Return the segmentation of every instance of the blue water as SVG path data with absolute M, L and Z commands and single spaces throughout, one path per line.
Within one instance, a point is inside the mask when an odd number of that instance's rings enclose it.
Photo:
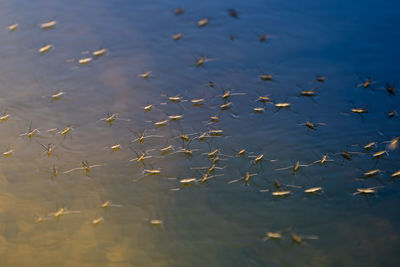
M 398 248 L 400 244 L 399 181 L 391 179 L 391 174 L 399 170 L 399 149 L 388 149 L 387 142 L 400 135 L 399 117 L 388 118 L 388 113 L 399 109 L 399 40 L 400 9 L 397 1 L 204 1 L 43 1 L 0 1 L 0 82 L 0 111 L 12 116 L 0 124 L 0 153 L 13 149 L 13 154 L 0 160 L 0 266 L 362 266 L 399 266 Z M 183 142 L 177 137 L 182 133 L 194 137 L 213 129 L 222 129 L 224 134 L 201 142 L 195 138 L 187 147 L 194 151 L 191 157 L 178 152 L 163 156 L 159 150 L 171 144 L 179 152 Z M 202 176 L 211 163 L 204 154 L 218 148 L 221 154 L 214 178 L 201 183 Z M 305 165 L 317 161 L 326 153 L 330 161 L 324 166 L 316 164 L 301 168 L 294 176 L 291 169 L 276 170 L 294 165 L 297 161 Z M 275 109 L 272 103 L 263 105 L 255 100 L 261 95 L 269 95 L 275 103 L 291 102 L 290 109 Z M 229 89 L 240 95 L 231 96 L 232 109 L 220 111 L 221 95 Z M 107 48 L 107 53 L 86 65 L 79 65 L 79 60 L 102 48 Z M 167 127 L 155 127 L 153 123 L 180 114 L 185 115 L 182 121 L 170 121 Z M 82 159 L 100 165 L 87 174 L 84 170 L 68 171 L 80 167 Z M 275 198 L 270 192 L 278 191 L 273 180 L 280 182 L 282 191 L 291 190 L 289 197 Z M 357 189 L 376 187 L 376 193 L 366 196 L 353 194 Z M 54 156 L 43 155 L 42 145 L 55 144 Z M 28 131 L 30 124 L 41 132 L 33 138 L 19 135 Z M 152 157 L 142 163 L 128 162 L 143 152 Z M 385 81 L 395 85 L 397 90 L 392 97 L 384 90 Z M 148 135 L 156 135 L 141 143 L 131 141 L 144 131 Z M 178 180 L 192 177 L 199 181 L 191 186 L 182 186 Z M 253 175 L 247 187 L 243 181 L 228 183 L 244 176 L 247 171 Z M 54 29 L 42 30 L 39 25 L 52 20 L 58 21 Z M 118 119 L 109 126 L 101 119 L 118 112 Z M 303 192 L 309 187 L 322 187 L 322 192 L 310 196 Z M 365 179 L 363 173 L 373 169 L 381 170 L 379 176 Z M 300 96 L 301 89 L 316 89 L 316 97 Z M 280 232 L 281 240 L 266 240 L 266 232 Z M 205 105 L 194 108 L 189 100 L 204 97 Z M 301 125 L 306 121 L 322 124 L 315 131 Z M 342 150 L 354 152 L 352 160 L 348 161 L 339 156 Z M 160 175 L 144 176 L 143 169 L 160 169 Z M 360 115 L 351 113 L 353 107 L 367 108 L 369 113 Z M 74 129 L 65 137 L 55 133 L 70 125 Z M 61 100 L 52 101 L 49 96 L 59 91 L 66 93 Z M 375 160 L 371 154 L 386 149 L 388 155 Z M 185 101 L 179 104 L 168 101 L 169 96 L 181 96 Z M 265 154 L 262 164 L 253 165 L 252 160 L 259 154 Z M 40 55 L 38 49 L 48 44 L 53 44 L 52 50 Z M 259 74 L 272 74 L 273 81 L 260 81 Z M 371 151 L 363 151 L 362 146 L 372 142 L 378 143 Z M 210 23 L 200 29 L 196 22 L 207 17 Z M 367 88 L 357 86 L 368 78 L 374 82 Z M 71 212 L 58 217 L 54 214 L 63 207 Z M 111 152 L 110 146 L 121 143 L 121 151 Z M 220 122 L 210 124 L 209 117 L 219 115 Z M 237 10 L 238 18 L 229 17 L 229 8 Z M 152 71 L 148 80 L 137 76 L 147 71 Z M 254 107 L 265 107 L 265 113 L 255 114 Z M 302 238 L 300 245 L 292 240 L 292 233 Z M 242 148 L 248 152 L 243 158 L 235 157 Z M 184 7 L 183 15 L 174 15 L 174 9 Z M 6 28 L 16 22 L 20 25 L 11 32 Z M 182 32 L 182 39 L 174 41 L 171 36 Z M 206 59 L 202 67 L 195 64 L 202 56 Z M 153 104 L 152 111 L 144 112 L 143 106 Z M 315 81 L 318 74 L 327 78 L 324 82 Z M 53 165 L 59 169 L 58 176 L 52 176 Z M 107 208 L 100 207 L 107 200 L 114 204 Z M 92 221 L 98 218 L 105 219 L 96 226 Z M 161 220 L 161 225 L 153 225 L 150 220 Z M 263 43 L 259 39 L 263 33 L 268 35 Z

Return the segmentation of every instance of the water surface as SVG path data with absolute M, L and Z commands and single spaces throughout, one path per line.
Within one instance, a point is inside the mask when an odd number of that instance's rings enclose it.
M 391 98 L 383 88 L 385 82 L 395 83 L 399 79 L 398 44 L 399 6 L 396 1 L 322 1 L 178 1 L 50 1 L 2 0 L 0 4 L 0 51 L 1 111 L 11 115 L 10 119 L 0 124 L 1 152 L 13 149 L 14 155 L 0 159 L 0 266 L 339 266 L 395 266 L 399 264 L 397 248 L 400 244 L 399 183 L 389 176 L 399 169 L 399 151 L 391 149 L 383 159 L 374 160 L 370 154 L 386 149 L 386 142 L 399 135 L 399 118 L 387 118 L 388 112 L 399 109 L 399 91 Z M 195 138 L 188 147 L 194 151 L 191 157 L 179 153 L 163 156 L 158 150 L 170 144 L 178 151 L 183 143 L 177 136 L 182 133 L 195 137 L 211 129 L 223 129 L 223 137 L 208 138 L 204 143 Z M 204 154 L 218 148 L 221 154 L 215 179 L 183 187 L 178 180 L 191 177 L 201 179 L 204 171 L 192 169 L 212 165 Z M 291 102 L 291 109 L 278 111 L 268 103 L 263 114 L 255 114 L 252 108 L 264 106 L 255 101 L 259 95 L 268 95 L 276 102 Z M 299 170 L 295 175 L 289 170 L 275 171 L 297 163 L 308 164 L 321 158 L 326 153 L 332 161 L 325 166 L 317 164 Z M 228 89 L 245 95 L 232 96 L 233 108 L 220 112 L 221 94 Z M 345 161 L 339 154 L 342 150 L 358 152 L 369 142 L 377 142 L 377 147 L 362 154 L 355 154 L 352 161 Z M 107 53 L 86 65 L 79 65 L 78 60 L 101 48 L 107 48 Z M 184 114 L 184 120 L 157 129 L 153 123 L 178 114 Z M 280 181 L 283 189 L 293 193 L 286 198 L 273 198 L 274 180 Z M 82 170 L 64 172 L 81 166 L 82 160 L 101 165 L 87 174 Z M 353 195 L 356 188 L 381 187 L 371 196 Z M 256 173 L 247 187 L 243 181 L 231 184 L 227 182 L 244 176 L 246 172 Z M 300 86 L 305 89 L 318 88 L 315 98 L 300 97 Z M 383 171 L 378 177 L 362 180 L 363 172 L 377 168 Z M 137 164 L 128 161 L 137 155 L 145 151 L 153 157 Z M 19 135 L 28 131 L 30 124 L 41 132 L 31 139 Z M 316 186 L 324 188 L 322 193 L 307 196 L 303 189 Z M 282 232 L 282 240 L 265 240 L 266 232 Z M 43 155 L 42 145 L 56 144 L 54 155 Z M 368 108 L 368 113 L 361 116 L 349 113 L 354 106 Z M 314 131 L 302 125 L 305 121 L 326 123 Z M 53 213 L 63 207 L 80 213 L 65 214 L 56 219 Z M 162 136 L 147 139 L 142 143 L 132 141 L 145 130 L 147 135 Z M 58 21 L 54 29 L 42 30 L 39 25 L 50 20 Z M 195 108 L 187 99 L 205 98 L 205 105 Z M 144 168 L 162 170 L 158 176 L 143 176 Z M 114 113 L 120 118 L 110 125 L 100 120 Z M 356 86 L 369 77 L 376 81 L 367 89 Z M 69 125 L 74 129 L 65 138 L 56 133 Z M 49 96 L 59 91 L 66 93 L 62 100 L 52 101 Z M 253 165 L 251 156 L 261 155 L 266 159 L 262 164 Z M 49 43 L 55 47 L 40 56 L 38 49 Z M 273 74 L 273 81 L 261 81 L 258 76 L 263 73 Z M 186 102 L 170 103 L 167 96 L 181 96 Z M 304 238 L 300 245 L 291 240 L 292 232 Z M 234 8 L 239 14 L 238 20 L 228 15 L 228 8 Z M 209 18 L 208 26 L 198 28 L 197 21 Z M 241 148 L 249 152 L 244 158 L 234 157 Z M 105 209 L 100 206 L 108 199 L 116 205 Z M 136 76 L 147 71 L 153 71 L 147 80 Z M 209 123 L 209 117 L 218 114 L 221 122 Z M 109 147 L 121 143 L 121 151 L 111 152 Z M 175 17 L 174 9 L 184 7 L 184 14 Z M 204 56 L 207 61 L 198 68 L 195 61 Z M 6 27 L 19 22 L 19 27 L 11 33 Z M 328 78 L 322 84 L 315 80 L 317 74 Z M 183 37 L 177 41 L 172 40 L 172 35 L 183 32 Z M 144 112 L 143 107 L 149 104 L 155 105 L 151 112 Z M 53 165 L 60 169 L 58 177 L 52 175 Z M 151 225 L 150 220 L 162 220 L 161 226 Z M 92 220 L 104 217 L 100 225 L 93 225 Z M 265 42 L 258 41 L 262 33 L 268 34 Z

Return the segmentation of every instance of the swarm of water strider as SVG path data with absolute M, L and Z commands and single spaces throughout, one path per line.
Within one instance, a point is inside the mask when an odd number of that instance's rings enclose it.
M 303 169 L 310 168 L 317 169 L 323 174 L 327 162 L 338 163 L 337 169 L 345 163 L 338 164 L 342 160 L 352 161 L 356 157 L 368 154 L 369 158 L 363 158 L 367 163 L 379 164 L 379 160 L 390 160 L 390 155 L 397 152 L 399 137 L 394 137 L 389 141 L 383 142 L 375 141 L 360 146 L 358 151 L 345 150 L 338 148 L 336 153 L 326 153 L 321 157 L 316 157 L 311 161 L 302 164 L 298 161 L 287 167 L 280 167 L 277 162 L 287 162 L 294 159 L 282 159 L 266 160 L 264 156 L 268 151 L 260 146 L 258 151 L 248 152 L 246 143 L 234 143 L 236 151 L 227 151 L 221 152 L 224 148 L 215 148 L 233 133 L 221 128 L 222 123 L 227 121 L 227 114 L 233 115 L 233 109 L 237 106 L 244 106 L 244 100 L 236 100 L 233 96 L 240 96 L 244 99 L 254 102 L 254 98 L 246 93 L 232 93 L 232 90 L 227 90 L 221 95 L 215 91 L 212 98 L 200 97 L 192 99 L 188 96 L 177 95 L 168 97 L 166 103 L 156 103 L 151 99 L 152 104 L 144 105 L 140 111 L 148 113 L 157 112 L 161 116 L 157 118 L 143 116 L 143 122 L 153 122 L 145 129 L 137 129 L 142 132 L 136 139 L 125 142 L 130 146 L 137 148 L 147 143 L 147 149 L 140 153 L 135 153 L 136 157 L 125 158 L 125 162 L 137 162 L 133 168 L 140 168 L 140 175 L 132 180 L 139 183 L 142 177 L 158 179 L 163 176 L 163 169 L 158 167 L 163 161 L 167 161 L 169 157 L 184 155 L 188 158 L 197 156 L 204 158 L 205 166 L 197 168 L 198 172 L 183 179 L 177 179 L 176 183 L 184 186 L 182 190 L 205 186 L 212 186 L 215 180 L 226 180 L 226 186 L 243 186 L 242 190 L 251 190 L 254 182 L 260 181 L 259 177 L 267 172 L 263 169 L 271 167 L 273 175 L 279 177 L 281 170 L 290 170 L 294 176 L 301 173 Z M 296 181 L 296 186 L 286 184 L 283 190 L 274 179 L 275 189 L 271 184 L 267 189 L 274 200 L 281 202 L 283 198 L 292 199 L 313 195 L 323 195 L 331 189 L 317 185 L 311 187 L 303 180 Z M 375 168 L 363 173 L 364 178 L 374 178 L 381 175 L 384 180 L 382 186 L 356 187 L 348 195 L 370 197 L 379 194 L 379 190 L 400 177 L 400 171 L 395 169 L 383 170 Z M 183 144 L 175 142 L 176 136 L 166 135 L 162 128 L 168 128 L 171 132 L 180 131 L 185 125 L 186 113 L 196 113 L 194 107 L 199 107 L 199 114 L 205 111 L 200 109 L 204 107 L 209 116 L 209 121 L 205 123 L 199 119 L 196 123 L 200 131 L 188 134 L 182 134 L 177 135 Z M 280 110 L 292 110 L 292 101 L 275 102 L 268 96 L 259 96 L 256 100 L 262 106 L 252 107 L 252 111 L 263 116 L 280 116 L 276 112 Z M 104 122 L 109 128 L 122 125 L 136 129 L 136 125 L 130 122 L 130 119 L 120 119 L 118 113 L 112 113 L 98 120 Z M 63 171 L 63 174 L 70 174 L 79 173 L 87 176 L 92 173 L 93 169 L 98 167 L 109 168 L 107 164 L 98 164 L 90 165 L 87 160 L 82 160 L 80 166 Z M 110 53 L 108 49 L 103 48 L 91 51 L 91 56 L 78 59 L 79 65 L 95 64 L 100 57 L 105 61 Z M 59 218 L 66 214 L 79 212 L 61 208 L 45 217 L 40 217 L 39 223 L 54 218 Z M 225 177 L 225 170 L 237 166 L 244 167 L 240 171 L 245 174 L 238 177 Z M 42 153 L 49 159 L 57 145 L 52 143 L 45 145 L 40 144 L 44 150 Z M 29 141 L 40 134 L 39 128 L 34 129 L 30 126 L 28 131 L 19 135 L 27 137 Z M 51 43 L 38 49 L 39 54 L 50 54 L 58 52 Z M 358 114 L 362 119 L 365 114 L 370 113 L 368 109 L 363 107 L 352 107 L 348 113 Z M 316 130 L 321 126 L 329 123 L 314 123 L 307 119 L 303 125 L 319 134 Z M 135 75 L 150 82 L 159 78 L 152 75 L 152 70 Z M 46 30 L 59 27 L 58 23 L 54 20 L 40 24 L 41 29 Z M 315 89 L 301 90 L 300 96 L 321 97 Z M 176 115 L 165 115 L 170 104 L 180 106 L 182 113 L 171 113 Z M 265 238 L 277 240 L 282 239 L 282 232 L 268 232 Z M 72 126 L 67 126 L 56 133 L 63 137 L 67 136 L 73 130 Z M 289 236 L 295 244 L 303 244 L 303 238 L 299 235 L 293 233 Z M 59 100 L 65 97 L 64 91 L 59 91 L 49 96 L 53 100 Z M 266 81 L 272 81 L 274 77 L 270 74 L 259 74 L 257 80 Z M 102 224 L 105 220 L 102 215 L 90 221 L 94 226 Z M 202 56 L 197 59 L 195 65 L 200 68 L 209 60 Z M 369 78 L 356 87 L 369 88 L 374 82 Z M 113 152 L 120 151 L 123 145 L 117 143 L 106 148 Z M 209 24 L 209 19 L 205 18 L 197 21 L 197 26 L 201 28 Z M 396 90 L 390 83 L 386 83 L 386 89 L 394 98 Z M 3 158 L 8 158 L 18 152 L 13 149 L 8 149 L 3 154 Z M 165 146 L 159 148 L 151 139 L 165 139 Z M 16 23 L 8 26 L 8 31 L 16 33 L 20 24 Z M 150 220 L 150 224 L 154 226 L 165 225 L 161 219 Z M 7 122 L 11 115 L 5 112 L 0 118 L 0 122 Z M 196 145 L 202 142 L 208 142 L 209 152 L 204 147 L 197 149 Z M 173 40 L 180 40 L 184 34 L 180 32 L 171 36 Z M 238 18 L 237 12 L 233 8 L 228 12 L 233 18 Z M 326 81 L 326 77 L 317 74 L 317 81 L 321 83 Z M 184 8 L 179 8 L 174 11 L 175 15 L 180 15 L 184 13 Z M 109 201 L 103 203 L 101 207 L 106 208 L 112 205 Z M 267 35 L 261 35 L 260 41 L 265 41 Z M 261 118 L 257 116 L 250 118 L 256 121 Z M 235 163 L 233 159 L 240 161 L 243 165 Z M 301 115 L 302 110 L 294 110 Z M 184 103 L 191 103 L 191 108 Z M 152 134 L 145 134 L 146 130 Z

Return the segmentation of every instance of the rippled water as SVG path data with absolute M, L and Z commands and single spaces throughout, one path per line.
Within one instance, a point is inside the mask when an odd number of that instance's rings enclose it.
M 14 149 L 13 155 L 0 159 L 0 266 L 343 266 L 399 266 L 398 248 L 400 244 L 399 182 L 391 179 L 391 174 L 399 169 L 399 150 L 391 150 L 380 160 L 373 159 L 371 154 L 386 149 L 386 142 L 399 135 L 399 117 L 388 119 L 388 112 L 399 109 L 399 90 L 392 98 L 383 88 L 385 82 L 395 83 L 399 79 L 398 52 L 399 4 L 395 1 L 336 1 L 332 2 L 298 1 L 126 1 L 50 1 L 2 0 L 0 4 L 0 54 L 0 111 L 12 116 L 0 124 L 0 153 Z M 162 156 L 161 148 L 171 144 L 178 152 L 182 144 L 178 134 L 191 134 L 192 138 L 212 129 L 222 129 L 224 134 L 201 142 L 196 138 L 189 144 L 194 156 L 177 153 Z M 183 187 L 178 180 L 194 177 L 200 180 L 205 170 L 192 168 L 212 166 L 205 154 L 215 149 L 221 152 L 214 179 Z M 265 113 L 255 114 L 252 108 L 264 106 L 255 100 L 261 95 L 268 95 L 276 102 L 291 102 L 291 109 L 276 110 L 272 104 L 265 104 Z M 319 160 L 325 153 L 333 162 L 303 167 L 294 175 L 291 170 L 275 170 L 296 164 L 307 164 Z M 229 89 L 242 95 L 232 96 L 233 108 L 220 112 L 221 94 Z M 362 152 L 362 146 L 374 141 L 378 147 L 361 154 L 354 154 L 352 161 L 346 161 L 338 154 L 342 151 Z M 86 65 L 79 65 L 79 60 L 102 48 L 107 48 L 107 53 Z M 185 116 L 181 121 L 170 121 L 167 127 L 155 127 L 153 123 L 181 113 Z M 280 181 L 281 189 L 293 192 L 289 197 L 275 198 L 270 193 L 276 190 L 274 180 Z M 82 160 L 101 165 L 86 175 L 85 170 L 67 171 L 80 167 Z M 373 196 L 353 195 L 357 188 L 379 187 Z M 318 87 L 316 97 L 301 97 L 299 85 L 305 89 Z M 255 174 L 247 187 L 242 180 L 236 183 L 227 183 L 244 176 L 246 172 Z M 383 170 L 376 178 L 363 179 L 363 173 L 372 169 Z M 153 156 L 142 163 L 128 162 L 143 152 Z M 349 113 L 353 106 L 368 108 L 368 113 L 361 116 Z M 314 131 L 302 125 L 305 121 L 326 123 Z M 281 232 L 282 240 L 265 240 L 266 232 Z M 376 81 L 367 90 L 356 85 L 369 77 Z M 30 124 L 41 132 L 32 138 L 19 135 L 29 131 Z M 44 155 L 42 145 L 55 144 L 56 148 L 51 156 Z M 146 135 L 157 135 L 140 143 L 131 141 L 146 130 Z M 54 29 L 42 30 L 39 25 L 52 20 L 58 21 Z M 204 97 L 205 105 L 196 108 L 187 100 Z M 306 195 L 304 190 L 311 187 L 323 187 L 320 194 Z M 110 125 L 101 119 L 118 112 L 118 119 Z M 143 169 L 160 169 L 160 175 L 144 176 Z M 56 133 L 70 125 L 74 129 L 65 138 Z M 252 156 L 261 155 L 266 159 L 262 164 L 252 165 Z M 66 95 L 60 100 L 52 101 L 49 96 L 61 90 Z M 258 76 L 263 73 L 273 74 L 273 81 L 261 81 Z M 168 96 L 181 96 L 186 102 L 170 103 Z M 51 50 L 40 55 L 38 49 L 48 44 L 54 45 Z M 208 26 L 198 28 L 197 21 L 209 18 Z M 56 217 L 55 213 L 63 207 L 71 213 Z M 238 11 L 238 19 L 229 16 L 229 7 Z M 294 242 L 290 236 L 294 233 L 302 238 L 301 244 Z M 121 150 L 111 153 L 110 146 L 121 143 Z M 172 41 L 172 34 L 183 32 L 181 40 Z M 204 56 L 207 61 L 198 68 L 195 61 Z M 240 158 L 235 156 L 242 148 L 250 153 Z M 136 75 L 152 70 L 148 80 Z M 322 84 L 315 80 L 317 74 L 328 78 Z M 176 17 L 174 10 L 182 5 L 184 13 Z M 209 118 L 219 114 L 220 122 L 210 123 Z M 144 112 L 143 106 L 154 104 L 152 111 Z M 13 32 L 6 28 L 15 23 L 20 25 Z M 262 33 L 268 34 L 265 42 L 258 41 Z M 105 201 L 113 203 L 109 208 L 100 208 Z M 60 171 L 56 177 L 52 173 L 53 164 Z M 92 221 L 99 218 L 105 219 L 96 226 Z M 151 220 L 160 220 L 162 225 L 152 225 Z

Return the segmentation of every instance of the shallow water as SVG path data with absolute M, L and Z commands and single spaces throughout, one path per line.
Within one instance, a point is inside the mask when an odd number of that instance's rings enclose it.
M 390 150 L 383 159 L 372 159 L 371 153 L 386 149 L 386 142 L 399 135 L 399 117 L 388 118 L 386 113 L 399 108 L 399 90 L 392 98 L 383 89 L 383 82 L 396 82 L 399 78 L 398 30 L 400 10 L 397 1 L 336 1 L 328 4 L 311 1 L 179 1 L 50 1 L 2 0 L 0 4 L 1 45 L 0 78 L 0 109 L 12 117 L 0 124 L 1 152 L 13 149 L 14 155 L 0 159 L 0 266 L 356 266 L 399 266 L 398 249 L 400 243 L 399 182 L 391 180 L 390 175 L 399 169 L 399 150 Z M 178 152 L 163 156 L 158 150 L 172 144 L 177 152 L 183 144 L 177 137 L 181 132 L 195 137 L 211 129 L 223 129 L 224 135 L 201 142 L 196 138 L 188 146 L 194 151 L 191 157 Z M 212 165 L 204 154 L 216 148 L 222 153 L 215 178 L 192 186 L 181 186 L 178 180 L 191 177 L 201 179 L 204 171 L 192 169 Z M 268 95 L 277 102 L 291 102 L 292 108 L 277 110 L 268 103 L 263 114 L 255 114 L 252 108 L 264 106 L 255 101 L 259 95 Z M 294 176 L 291 170 L 275 170 L 299 163 L 306 164 L 319 160 L 326 153 L 333 162 L 301 168 Z M 363 145 L 376 141 L 379 147 L 362 154 L 355 154 L 352 161 L 346 161 L 338 154 L 343 150 L 361 152 Z M 233 109 L 220 112 L 221 94 L 228 89 L 245 95 L 232 96 Z M 170 103 L 167 97 L 178 95 L 185 99 L 206 98 L 205 106 L 195 107 L 188 102 Z M 107 53 L 86 65 L 79 65 L 78 60 L 101 48 L 107 48 Z M 158 128 L 152 123 L 182 113 L 184 120 Z M 283 190 L 293 191 L 289 197 L 273 198 L 274 180 L 279 180 Z M 80 167 L 82 160 L 101 165 L 86 175 L 85 170 L 65 171 Z M 374 196 L 353 195 L 356 189 L 380 186 Z M 244 176 L 246 172 L 257 173 L 246 187 L 243 181 L 231 184 L 227 182 Z M 316 97 L 300 97 L 299 85 L 305 89 L 318 87 Z M 363 172 L 378 168 L 384 171 L 377 178 L 362 179 Z M 146 150 L 151 157 L 142 164 L 128 161 Z M 144 144 L 129 142 L 145 130 L 147 135 L 162 136 L 145 139 Z M 326 123 L 313 131 L 300 124 L 308 120 Z M 368 108 L 368 115 L 349 114 L 353 105 Z M 41 132 L 31 139 L 20 134 L 27 132 L 30 124 Z M 264 239 L 267 232 L 282 232 L 282 239 L 277 241 Z M 42 145 L 55 144 L 56 148 L 52 156 L 43 155 Z M 369 76 L 377 83 L 366 89 L 356 86 Z M 323 193 L 306 195 L 304 189 L 315 186 L 323 187 Z M 119 119 L 109 125 L 100 119 L 117 112 Z M 53 29 L 42 30 L 39 25 L 54 19 L 58 22 Z M 161 175 L 143 176 L 143 169 L 161 169 Z M 253 165 L 250 157 L 262 154 L 266 160 L 261 164 Z M 74 212 L 56 218 L 53 214 L 63 207 Z M 52 101 L 49 96 L 59 91 L 66 93 L 61 100 Z M 72 133 L 64 137 L 55 133 L 72 125 Z M 258 76 L 262 73 L 273 74 L 273 81 L 261 81 Z M 52 43 L 53 49 L 41 55 L 37 49 Z M 301 236 L 303 241 L 300 245 L 291 240 L 291 232 Z M 197 21 L 209 17 L 209 24 L 201 28 L 197 27 Z M 229 17 L 228 8 L 238 10 L 239 19 Z M 234 157 L 241 148 L 251 153 L 242 158 Z M 183 15 L 175 16 L 174 10 L 182 5 L 185 9 Z M 203 56 L 207 58 L 203 66 L 197 68 L 196 61 Z M 147 71 L 153 71 L 147 80 L 136 76 Z M 209 117 L 218 114 L 221 122 L 209 123 Z M 319 84 L 315 79 L 316 75 L 326 76 L 328 80 Z M 109 146 L 121 144 L 121 151 L 111 152 Z M 170 36 L 183 32 L 182 40 L 174 41 Z M 115 205 L 105 209 L 100 207 L 108 199 Z M 10 33 L 6 27 L 19 22 L 19 27 Z M 51 175 L 53 164 L 60 170 L 56 178 Z M 155 105 L 151 112 L 144 112 L 143 107 L 149 104 Z M 162 220 L 161 226 L 151 225 L 150 220 Z M 267 32 L 267 41 L 259 42 L 259 36 Z M 100 225 L 93 225 L 92 220 L 104 217 Z

